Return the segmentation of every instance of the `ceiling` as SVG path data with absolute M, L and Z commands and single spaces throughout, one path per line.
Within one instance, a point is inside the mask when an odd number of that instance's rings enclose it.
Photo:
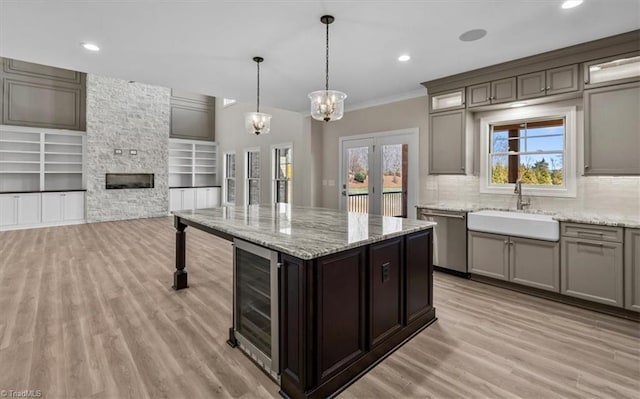
M 347 92 L 347 109 L 388 99 L 408 97 L 421 91 L 421 82 L 640 28 L 640 0 L 585 0 L 581 6 L 568 10 L 561 9 L 562 0 L 354 0 L 350 1 L 274 0 L 201 1 L 179 0 L 115 1 L 0 0 L 0 56 L 23 60 L 252 102 L 255 98 L 256 71 L 252 56 L 263 56 L 265 60 L 261 67 L 261 104 L 302 112 L 308 107 L 307 93 L 324 88 L 325 26 L 318 20 L 322 14 L 333 14 L 337 19 L 330 27 L 330 88 Z M 462 42 L 458 38 L 462 32 L 483 27 L 489 34 L 477 42 Z M 81 47 L 80 42 L 94 42 L 102 48 L 99 53 L 91 53 Z M 410 62 L 400 63 L 396 58 L 405 52 L 412 56 Z

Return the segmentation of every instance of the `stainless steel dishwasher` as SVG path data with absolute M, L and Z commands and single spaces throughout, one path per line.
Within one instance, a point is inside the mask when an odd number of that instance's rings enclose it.
M 467 262 L 467 235 L 466 212 L 460 212 L 436 210 L 427 208 L 418 208 L 418 218 L 422 220 L 434 221 L 438 224 L 434 229 L 433 245 L 434 249 L 433 261 L 434 267 L 450 271 L 456 274 L 461 274 L 468 275 Z

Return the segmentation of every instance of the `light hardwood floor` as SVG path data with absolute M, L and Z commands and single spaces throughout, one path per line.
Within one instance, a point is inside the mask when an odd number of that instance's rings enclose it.
M 174 253 L 174 232 L 170 218 L 162 218 L 27 230 L 0 233 L 0 390 L 41 390 L 47 398 L 158 398 L 277 397 L 277 386 L 237 350 L 229 348 L 225 342 L 231 322 L 231 244 L 191 228 L 187 228 L 189 289 L 177 292 L 171 289 Z M 340 395 L 344 398 L 477 398 L 640 397 L 640 324 L 442 274 L 436 272 L 434 301 L 440 319 Z

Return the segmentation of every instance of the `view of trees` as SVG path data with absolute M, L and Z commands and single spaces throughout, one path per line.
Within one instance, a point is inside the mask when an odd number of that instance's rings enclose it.
M 518 169 L 518 176 L 524 184 L 553 185 L 563 185 L 563 176 L 562 165 L 557 165 L 556 160 L 551 160 L 552 166 L 550 167 L 548 162 L 544 158 L 529 165 L 520 162 Z M 508 166 L 499 161 L 492 167 L 492 183 L 497 184 L 505 184 L 509 183 L 508 172 Z

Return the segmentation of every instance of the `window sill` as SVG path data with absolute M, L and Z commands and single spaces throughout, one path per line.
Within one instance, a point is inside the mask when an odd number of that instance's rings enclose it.
M 523 185 L 522 190 L 522 197 L 549 197 L 572 198 L 576 198 L 577 195 L 575 187 L 553 188 L 534 188 L 530 186 Z M 481 187 L 480 192 L 482 194 L 514 195 L 515 185 L 507 185 L 503 186 Z

